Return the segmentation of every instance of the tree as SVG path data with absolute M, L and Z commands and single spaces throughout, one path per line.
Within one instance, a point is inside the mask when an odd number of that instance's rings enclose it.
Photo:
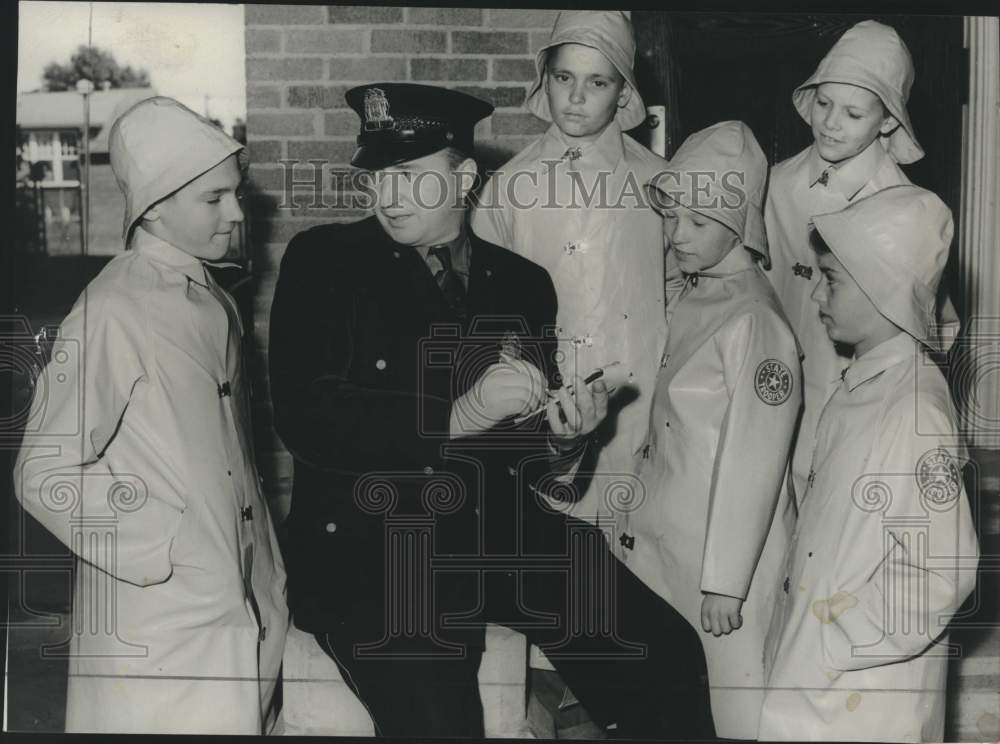
M 146 69 L 135 69 L 129 65 L 121 66 L 110 52 L 94 46 L 80 45 L 67 64 L 52 62 L 45 67 L 43 73 L 44 88 L 48 91 L 58 91 L 73 90 L 80 79 L 87 78 L 100 88 L 104 84 L 112 88 L 135 88 L 150 87 L 149 74 Z

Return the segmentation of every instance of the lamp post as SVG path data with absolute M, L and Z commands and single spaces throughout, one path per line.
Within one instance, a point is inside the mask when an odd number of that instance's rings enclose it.
M 94 89 L 94 83 L 88 79 L 82 78 L 76 83 L 76 89 L 83 97 L 84 119 L 83 134 L 84 156 L 83 206 L 81 233 L 82 237 L 82 252 L 84 256 L 88 256 L 90 213 L 90 147 L 89 143 L 90 125 L 90 95 Z

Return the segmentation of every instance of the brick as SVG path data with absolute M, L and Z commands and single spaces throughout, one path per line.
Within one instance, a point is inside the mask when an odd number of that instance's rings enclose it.
M 361 82 L 405 80 L 407 75 L 405 59 L 400 57 L 380 57 L 369 56 L 365 57 L 333 57 L 328 62 L 328 77 L 333 80 L 344 80 Z
M 526 97 L 525 88 L 518 86 L 492 87 L 462 86 L 455 89 L 487 101 L 497 108 L 506 107 L 516 107 L 522 105 Z
M 254 190 L 259 191 L 271 191 L 280 193 L 284 186 L 285 177 L 283 168 L 272 163 L 264 164 L 254 162 L 250 166 L 249 179 Z M 253 203 L 256 209 L 260 209 L 265 206 L 266 202 L 255 197 Z
M 325 114 L 324 119 L 324 134 L 328 136 L 339 136 L 356 135 L 359 129 L 360 121 L 356 113 L 351 110 L 346 110 L 342 111 L 336 111 Z
M 320 108 L 327 109 L 344 108 L 348 105 L 344 100 L 344 93 L 348 90 L 348 86 L 332 86 L 304 85 L 302 86 L 289 86 L 287 93 L 288 99 L 288 106 L 294 108 Z
M 336 6 L 328 6 L 328 23 L 359 24 L 363 25 L 372 24 L 399 23 L 403 21 L 403 9 L 399 7 Z
M 551 37 L 550 32 L 532 32 L 530 35 L 530 54 L 534 56 L 540 49 L 548 44 Z
M 347 164 L 357 148 L 355 141 L 319 140 L 304 140 L 302 141 L 289 141 L 287 146 L 288 150 L 287 158 L 291 160 L 323 160 L 329 163 Z M 296 173 L 297 178 L 305 177 Z
M 492 8 L 489 12 L 487 25 L 494 28 L 538 28 L 551 29 L 559 12 L 558 10 L 529 9 L 502 9 Z
M 492 79 L 498 81 L 522 81 L 529 82 L 534 81 L 536 74 L 535 61 L 532 59 L 501 59 L 493 59 Z
M 248 28 L 246 32 L 246 37 L 245 42 L 247 55 L 252 55 L 258 53 L 277 52 L 281 50 L 281 32 L 276 29 L 262 29 Z
M 309 80 L 318 80 L 323 78 L 323 60 L 319 58 L 279 58 L 275 59 L 257 58 L 248 58 L 246 64 L 247 81 L 267 80 L 274 81 Z
M 497 113 L 492 116 L 492 130 L 495 135 L 529 135 L 543 133 L 548 128 L 549 124 L 527 113 Z
M 338 29 L 320 28 L 322 29 L 290 29 L 286 32 L 285 51 L 291 53 L 310 53 L 317 52 L 330 54 L 345 53 L 359 53 L 363 51 L 363 35 L 358 32 Z
M 271 86 L 247 85 L 246 102 L 247 107 L 251 109 L 264 108 L 281 108 L 282 92 L 280 87 L 276 86 Z
M 452 81 L 479 81 L 486 80 L 487 72 L 487 64 L 485 59 L 414 58 L 410 62 L 411 80 Z
M 521 32 L 492 32 L 470 31 L 451 31 L 452 41 L 452 52 L 461 54 L 465 53 L 486 54 L 528 54 L 528 34 Z
M 422 24 L 444 26 L 480 26 L 483 22 L 483 10 L 476 8 L 430 8 L 410 7 L 407 11 L 407 24 Z
M 323 23 L 324 19 L 323 7 L 319 6 L 297 5 L 267 5 L 247 4 L 245 11 L 246 25 L 262 24 L 283 25 Z
M 371 51 L 375 53 L 384 52 L 407 53 L 429 53 L 446 51 L 446 34 L 442 31 L 420 30 L 398 30 L 374 29 L 371 33 Z
M 247 131 L 249 137 L 259 137 L 269 135 L 284 135 L 289 136 L 316 135 L 313 114 L 301 113 L 263 113 L 248 111 Z
M 250 140 L 247 145 L 250 161 L 254 163 L 273 163 L 282 157 L 282 145 L 281 141 L 275 140 Z

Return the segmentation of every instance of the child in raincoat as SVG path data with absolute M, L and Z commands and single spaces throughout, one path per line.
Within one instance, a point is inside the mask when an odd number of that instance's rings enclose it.
M 620 481 L 621 474 L 630 472 L 632 456 L 644 433 L 656 365 L 665 335 L 661 220 L 646 201 L 642 186 L 666 167 L 666 161 L 622 133 L 643 123 L 647 112 L 636 85 L 633 66 L 636 45 L 629 19 L 619 11 L 563 11 L 557 17 L 549 41 L 536 55 L 536 80 L 525 105 L 530 112 L 552 124 L 546 132 L 498 170 L 486 184 L 471 220 L 472 230 L 483 239 L 508 248 L 542 266 L 552 276 L 558 299 L 559 368 L 564 378 L 619 361 L 629 381 L 611 401 L 608 422 L 596 435 L 601 447 L 593 470 L 599 474 L 575 503 L 561 505 L 575 516 L 593 522 L 598 515 L 610 513 L 606 501 L 607 480 Z
M 940 349 L 940 340 L 933 331 L 935 296 L 954 230 L 949 209 L 933 193 L 911 185 L 892 186 L 839 212 L 815 217 L 814 243 L 823 280 L 812 293 L 829 338 L 852 348 L 854 356 L 822 411 L 795 534 L 788 553 L 785 577 L 768 642 L 768 680 L 758 736 L 765 740 L 942 741 L 948 656 L 946 625 L 975 586 L 978 546 L 961 477 L 961 448 L 947 382 L 921 348 Z
M 812 129 L 813 145 L 773 167 L 765 209 L 765 219 L 772 263 L 768 274 L 803 349 L 804 410 L 793 458 L 793 483 L 799 496 L 805 488 L 816 423 L 832 383 L 836 381 L 847 360 L 827 337 L 810 296 L 821 280 L 815 256 L 808 243 L 808 223 L 813 215 L 840 210 L 857 200 L 891 186 L 911 183 L 899 166 L 918 161 L 924 155 L 905 107 L 915 76 L 909 51 L 894 29 L 869 19 L 849 29 L 825 56 L 812 76 L 794 91 L 792 99 L 797 111 Z M 950 333 L 957 333 L 957 317 L 949 303 L 942 311 L 951 326 Z
M 763 692 L 763 643 L 774 603 L 781 563 L 794 521 L 794 506 L 786 499 L 779 501 L 801 400 L 799 353 L 796 339 L 758 262 L 768 256 L 761 211 L 768 162 L 749 128 L 741 122 L 726 121 L 691 135 L 677 152 L 668 170 L 650 186 L 651 197 L 664 216 L 664 243 L 673 251 L 687 282 L 669 312 L 669 336 L 657 376 L 647 438 L 635 461 L 642 489 L 633 510 L 625 512 L 619 523 L 621 557 L 634 573 L 675 607 L 701 634 L 708 663 L 713 718 L 719 737 L 754 739 Z
M 667 162 L 622 132 L 641 125 L 647 115 L 633 72 L 636 45 L 630 20 L 620 11 L 562 11 L 556 18 L 549 42 L 536 54 L 536 78 L 525 105 L 533 115 L 553 123 L 546 132 L 496 171 L 485 186 L 471 217 L 471 229 L 482 239 L 507 248 L 544 267 L 551 276 L 557 295 L 558 368 L 565 379 L 618 361 L 626 383 L 610 401 L 607 421 L 591 436 L 596 456 L 585 461 L 581 488 L 574 498 L 555 507 L 589 522 L 610 521 L 612 495 L 631 471 L 632 458 L 645 430 L 657 360 L 665 338 L 664 260 L 660 218 L 649 206 L 642 186 L 665 168 Z M 571 706 L 574 697 L 553 680 L 551 695 L 561 712 L 556 717 L 566 737 L 603 735 Z M 551 672 L 552 666 L 532 647 L 531 666 Z M 557 732 L 540 726 L 538 735 L 555 736 Z M 674 278 L 679 274 L 674 267 L 666 269 Z M 535 675 L 541 684 L 549 675 Z
M 31 406 L 36 428 L 25 435 L 14 473 L 16 493 L 24 508 L 77 555 L 66 720 L 68 732 L 223 734 L 259 734 L 271 732 L 276 720 L 275 695 L 288 623 L 284 568 L 254 461 L 247 378 L 241 354 L 242 327 L 234 300 L 216 284 L 205 263 L 225 256 L 233 229 L 244 219 L 238 201 L 240 144 L 204 119 L 170 98 L 154 97 L 140 102 L 116 119 L 109 136 L 110 162 L 126 201 L 123 237 L 128 250 L 112 260 L 83 292 L 60 327 L 59 336 Z

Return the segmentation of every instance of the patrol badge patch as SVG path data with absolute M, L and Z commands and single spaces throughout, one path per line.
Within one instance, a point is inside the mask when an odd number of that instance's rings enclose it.
M 956 500 L 961 490 L 961 474 L 955 458 L 942 448 L 927 450 L 919 459 L 916 468 L 916 476 L 918 487 L 922 495 L 931 507 L 946 507 Z
M 793 380 L 790 368 L 780 360 L 768 359 L 763 362 L 757 367 L 754 378 L 755 390 L 761 401 L 768 405 L 780 405 L 789 399 L 793 388 Z
M 394 128 L 395 119 L 389 115 L 389 104 L 384 91 L 379 88 L 370 88 L 365 91 L 364 98 L 364 130 L 369 131 L 375 131 Z

